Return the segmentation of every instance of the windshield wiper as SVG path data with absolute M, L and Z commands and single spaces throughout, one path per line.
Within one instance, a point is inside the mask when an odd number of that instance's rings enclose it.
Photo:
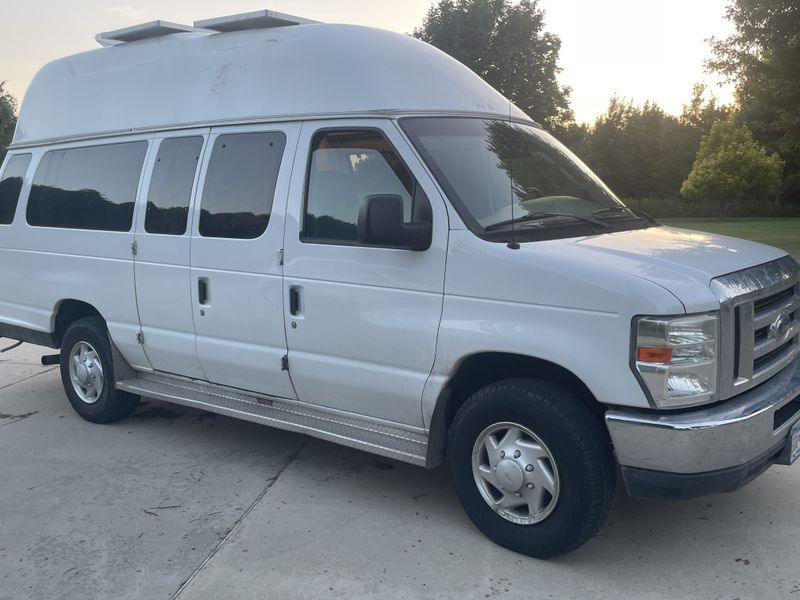
M 636 218 L 644 219 L 654 223 L 657 221 L 651 216 L 643 211 L 625 206 L 612 206 L 599 209 L 592 212 L 592 215 L 613 214 L 625 213 L 630 216 Z
M 635 216 L 635 214 L 632 210 L 627 207 L 623 206 L 611 206 L 598 209 L 593 211 L 591 215 L 615 214 L 622 213 L 626 213 L 632 216 Z
M 608 229 L 610 227 L 607 223 L 595 218 L 588 216 L 556 212 L 537 212 L 531 213 L 513 219 L 509 219 L 492 224 L 484 228 L 485 231 L 492 231 L 509 225 L 544 219 L 554 217 L 559 217 L 568 218 L 585 222 Z

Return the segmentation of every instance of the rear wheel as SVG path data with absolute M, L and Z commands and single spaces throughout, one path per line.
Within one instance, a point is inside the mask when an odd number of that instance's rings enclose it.
M 592 537 L 607 519 L 615 489 L 614 463 L 609 440 L 600 420 L 568 391 L 550 382 L 531 379 L 509 379 L 485 387 L 469 398 L 458 412 L 451 426 L 448 443 L 448 462 L 461 503 L 470 518 L 487 537 L 507 548 L 536 558 L 548 558 L 572 551 Z
M 62 339 L 60 357 L 60 366 L 62 382 L 70 402 L 76 412 L 86 420 L 97 423 L 109 423 L 126 417 L 137 407 L 139 396 L 116 390 L 114 382 L 113 364 L 110 343 L 105 325 L 100 317 L 87 317 L 74 322 L 67 329 Z

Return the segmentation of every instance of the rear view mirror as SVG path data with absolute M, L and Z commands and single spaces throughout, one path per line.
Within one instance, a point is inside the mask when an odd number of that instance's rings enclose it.
M 432 232 L 431 223 L 423 221 L 404 222 L 402 197 L 395 194 L 379 194 L 366 197 L 359 211 L 358 224 L 358 243 L 419 251 L 427 250 L 431 246 Z

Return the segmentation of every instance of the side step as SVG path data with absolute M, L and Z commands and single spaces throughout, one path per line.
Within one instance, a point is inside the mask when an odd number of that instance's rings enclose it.
M 312 408 L 305 403 L 272 397 L 254 395 L 228 387 L 168 375 L 139 373 L 136 377 L 117 381 L 117 389 L 139 395 L 291 431 L 307 434 L 321 439 L 425 467 L 428 438 L 425 434 L 352 415 L 317 407 Z

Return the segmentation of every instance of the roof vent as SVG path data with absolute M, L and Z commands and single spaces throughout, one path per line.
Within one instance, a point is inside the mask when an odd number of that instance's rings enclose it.
M 243 30 L 271 28 L 319 23 L 318 21 L 290 15 L 270 10 L 261 10 L 252 12 L 203 20 L 194 22 L 194 27 L 221 32 L 227 32 Z
M 196 29 L 191 26 L 157 20 L 138 25 L 120 29 L 113 31 L 100 33 L 95 37 L 96 41 L 102 46 L 107 47 L 135 41 L 159 37 L 176 33 L 194 32 Z

